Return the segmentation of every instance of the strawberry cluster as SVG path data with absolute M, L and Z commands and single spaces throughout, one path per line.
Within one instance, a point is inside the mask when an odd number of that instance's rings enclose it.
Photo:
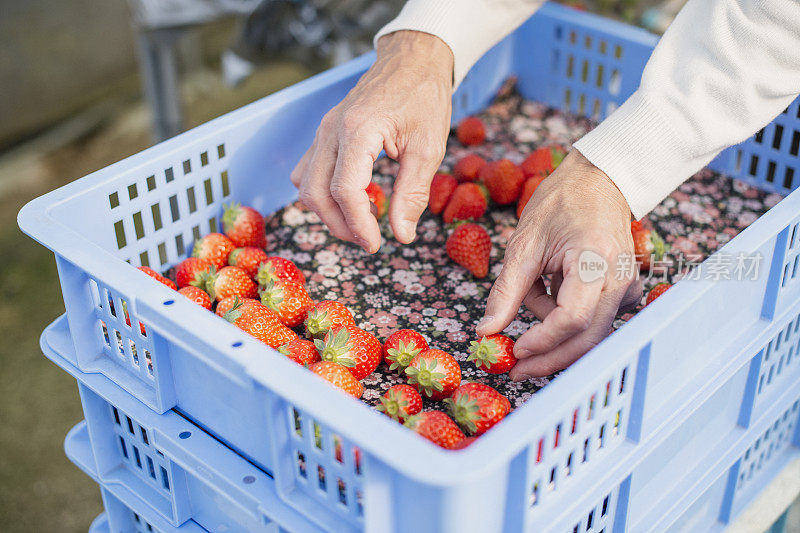
M 435 214 L 442 214 L 445 224 L 455 224 L 455 229 L 448 239 L 446 245 L 449 257 L 472 273 L 477 278 L 485 277 L 488 272 L 491 245 L 488 233 L 478 224 L 464 224 L 465 221 L 477 221 L 484 215 L 490 205 L 505 206 L 516 203 L 517 218 L 521 217 L 524 208 L 540 183 L 551 173 L 564 157 L 564 150 L 556 145 L 537 148 L 519 166 L 507 159 L 488 162 L 477 154 L 467 154 L 453 166 L 452 173 L 436 173 L 431 184 L 428 209 Z M 460 142 L 466 146 L 481 145 L 486 137 L 486 128 L 478 117 L 467 117 L 457 126 L 456 135 Z
M 488 385 L 462 381 L 461 366 L 450 353 L 430 346 L 420 333 L 406 329 L 394 332 L 382 343 L 371 333 L 358 326 L 350 310 L 340 302 L 333 300 L 314 301 L 306 291 L 306 276 L 291 260 L 266 253 L 267 239 L 263 215 L 251 207 L 232 204 L 226 205 L 222 219 L 223 233 L 209 233 L 196 241 L 191 256 L 176 265 L 171 279 L 147 267 L 140 267 L 141 271 L 222 318 L 353 397 L 360 398 L 365 390 L 362 381 L 375 371 L 382 362 L 406 381 L 389 389 L 380 399 L 377 409 L 433 442 L 446 448 L 463 448 L 505 417 L 510 410 L 509 400 Z M 468 360 L 489 373 L 506 373 L 515 363 L 512 340 L 502 335 L 492 335 L 470 343 Z M 470 267 L 477 276 L 486 276 L 491 245 L 486 230 L 475 224 L 463 224 L 456 229 L 447 243 L 448 254 L 466 258 L 476 250 L 485 255 L 487 261 Z M 367 193 L 378 217 L 386 213 L 387 199 L 380 186 L 371 183 Z M 443 402 L 446 410 L 423 411 L 423 401 Z M 453 207 L 453 219 L 463 218 L 465 212 Z

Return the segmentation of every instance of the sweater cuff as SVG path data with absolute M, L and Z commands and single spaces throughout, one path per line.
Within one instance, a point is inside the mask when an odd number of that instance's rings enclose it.
M 452 20 L 461 13 L 456 2 L 419 2 L 415 3 L 410 1 L 406 3 L 398 16 L 377 32 L 372 43 L 377 47 L 377 42 L 382 36 L 402 30 L 410 30 L 430 34 L 439 38 L 448 46 L 453 54 L 454 61 L 453 84 L 453 93 L 463 80 L 472 65 L 462 54 L 456 52 L 459 47 L 459 41 L 464 39 L 463 31 L 459 32 Z
M 692 154 L 685 142 L 692 132 L 680 133 L 678 125 L 685 123 L 679 116 L 671 117 L 672 111 L 669 105 L 655 105 L 651 96 L 639 90 L 605 120 L 573 145 L 587 159 L 606 174 L 617 186 L 627 201 L 634 217 L 638 219 L 643 217 L 684 181 L 708 163 L 716 154 Z

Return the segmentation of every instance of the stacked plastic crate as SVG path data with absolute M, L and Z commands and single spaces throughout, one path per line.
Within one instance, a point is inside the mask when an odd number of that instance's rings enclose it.
M 722 154 L 713 164 L 718 170 L 789 196 L 721 249 L 721 253 L 759 254 L 766 274 L 748 281 L 681 281 L 472 446 L 459 453 L 442 450 L 327 385 L 308 372 L 128 265 L 148 264 L 162 271 L 180 260 L 193 240 L 218 228 L 222 202 L 240 200 L 268 213 L 296 198 L 287 176 L 311 140 L 321 116 L 346 94 L 373 59 L 367 55 L 213 121 L 32 201 L 19 214 L 20 227 L 55 252 L 67 312 L 42 334 L 43 353 L 77 379 L 86 419 L 67 436 L 66 454 L 100 484 L 107 513 L 92 526 L 97 531 L 288 531 L 505 532 L 552 530 L 594 532 L 722 529 L 800 449 L 800 275 L 800 194 L 792 192 L 799 183 L 800 106 L 795 102 L 757 137 Z M 454 97 L 454 121 L 485 106 L 507 76 L 516 75 L 524 97 L 602 118 L 633 91 L 656 38 L 640 30 L 554 5 L 547 5 L 478 63 Z

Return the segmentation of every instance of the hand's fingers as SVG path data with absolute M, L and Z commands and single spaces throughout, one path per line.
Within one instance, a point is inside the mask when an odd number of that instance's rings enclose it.
M 307 170 L 308 161 L 310 160 L 311 156 L 314 146 L 312 145 L 304 154 L 298 162 L 296 166 L 293 170 L 290 176 L 290 179 L 295 187 L 300 188 Z
M 588 282 L 581 279 L 578 270 L 578 257 L 565 258 L 564 280 L 558 292 L 557 302 L 558 306 L 548 315 L 542 323 L 533 325 L 516 343 L 514 350 L 516 357 L 523 358 L 536 354 L 547 353 L 569 338 L 587 329 L 592 323 L 600 298 L 603 286 L 603 278 Z
M 330 194 L 329 180 L 335 167 L 336 157 L 336 147 L 326 143 L 315 142 L 317 148 L 310 157 L 307 163 L 307 169 L 300 186 L 300 201 L 308 208 L 318 215 L 334 237 L 355 243 L 355 237 L 349 228 L 339 206 Z
M 530 290 L 523 300 L 524 305 L 533 312 L 540 321 L 545 319 L 548 314 L 557 307 L 555 297 L 548 294 L 542 278 L 539 278 L 532 286 Z
M 389 211 L 389 221 L 395 236 L 398 241 L 405 244 L 411 243 L 416 237 L 416 229 L 419 218 L 427 206 L 431 181 L 442 160 L 444 153 L 444 146 L 440 148 L 408 149 L 399 157 L 400 167 L 393 188 L 392 200 Z
M 521 305 L 534 283 L 541 275 L 541 258 L 534 251 L 537 247 L 526 238 L 515 239 L 513 234 L 506 251 L 503 267 L 490 292 L 483 318 L 478 324 L 476 331 L 479 336 L 488 335 L 500 332 L 512 321 L 517 314 Z
M 363 146 L 364 140 L 354 136 L 349 136 L 340 145 L 333 175 L 330 185 L 331 195 L 338 204 L 350 230 L 356 237 L 356 242 L 362 246 L 368 253 L 375 253 L 380 247 L 381 237 L 379 227 L 376 219 L 370 212 L 370 202 L 365 189 L 371 180 L 374 161 L 380 151 L 383 142 L 377 141 L 377 149 Z M 375 144 L 375 140 L 366 142 Z
M 643 286 L 640 279 L 635 279 L 628 287 L 620 303 L 619 310 L 623 312 L 631 311 L 640 304 L 643 294 Z
M 620 301 L 620 296 L 612 293 L 604 293 L 597 308 L 597 313 L 590 327 L 579 334 L 570 338 L 547 353 L 532 356 L 519 360 L 509 373 L 512 380 L 519 381 L 534 377 L 544 377 L 566 368 L 603 340 L 609 333 L 612 324 Z
M 560 288 L 563 282 L 563 275 L 561 272 L 557 272 L 552 274 L 551 278 L 550 287 L 550 293 L 553 298 L 557 298 Z

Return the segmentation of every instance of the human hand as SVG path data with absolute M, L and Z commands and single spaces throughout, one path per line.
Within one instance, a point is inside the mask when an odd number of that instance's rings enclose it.
M 415 240 L 417 221 L 427 205 L 430 183 L 443 158 L 450 125 L 453 57 L 449 47 L 435 36 L 413 31 L 401 31 L 384 36 L 378 41 L 376 61 L 344 99 L 323 118 L 313 143 L 292 173 L 291 180 L 298 187 L 301 202 L 319 215 L 335 237 L 358 244 L 371 254 L 379 250 L 381 239 L 380 230 L 365 189 L 371 180 L 373 164 L 382 150 L 400 164 L 389 209 L 389 221 L 398 242 L 406 244 Z
M 502 270 L 489 295 L 484 316 L 476 329 L 479 336 L 501 332 L 517 315 L 520 305 L 524 303 L 542 322 L 534 325 L 516 341 L 514 354 L 519 360 L 509 374 L 514 381 L 549 375 L 570 365 L 607 336 L 619 308 L 633 305 L 641 299 L 642 287 L 635 275 L 635 263 L 619 272 L 616 266 L 621 255 L 633 256 L 633 242 L 630 229 L 631 214 L 626 200 L 611 180 L 574 149 L 549 177 L 540 184 L 526 206 L 517 227 L 508 242 Z M 604 261 L 608 269 L 594 281 L 588 270 L 578 265 L 587 259 Z M 542 276 L 547 274 L 553 275 L 548 295 Z

